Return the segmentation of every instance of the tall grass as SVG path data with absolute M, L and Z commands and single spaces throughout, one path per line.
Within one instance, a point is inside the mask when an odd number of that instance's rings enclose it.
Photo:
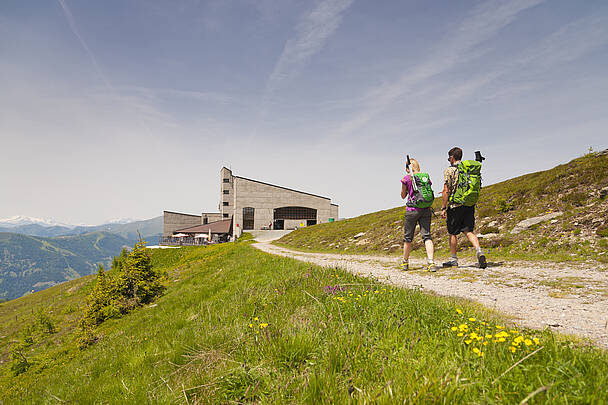
M 228 244 L 209 248 L 186 248 L 154 252 L 154 266 L 171 270 L 166 294 L 153 304 L 119 319 L 109 320 L 98 329 L 103 339 L 81 352 L 67 339 L 58 345 L 44 367 L 13 377 L 3 368 L 0 396 L 5 403 L 55 403 L 59 400 L 74 403 L 402 403 L 517 403 L 541 387 L 529 403 L 605 403 L 608 383 L 608 365 L 606 352 L 545 332 L 518 330 L 519 334 L 539 342 L 519 345 L 513 354 L 510 348 L 513 334 L 504 342 L 493 342 L 500 326 L 512 330 L 499 316 L 467 301 L 437 297 L 417 290 L 398 289 L 336 269 L 324 268 L 262 253 L 246 244 Z M 476 327 L 484 339 L 467 342 Z M 472 348 L 482 348 L 479 356 Z

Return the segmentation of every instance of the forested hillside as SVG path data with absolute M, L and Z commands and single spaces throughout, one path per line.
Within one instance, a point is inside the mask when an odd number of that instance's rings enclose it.
M 123 247 L 132 245 L 132 241 L 115 234 L 104 232 L 94 232 L 87 234 L 49 238 L 37 237 L 12 233 L 0 233 L 0 299 L 13 299 L 32 291 L 38 291 L 65 281 L 91 274 L 95 271 L 100 263 L 108 264 L 114 255 L 118 255 Z

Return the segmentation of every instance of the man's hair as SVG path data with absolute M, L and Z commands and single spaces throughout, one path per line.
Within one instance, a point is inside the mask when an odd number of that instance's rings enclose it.
M 454 147 L 448 152 L 448 156 L 450 156 L 454 158 L 455 160 L 460 161 L 462 158 L 462 153 L 463 155 L 462 149 L 458 147 Z
M 412 168 L 412 172 L 415 173 L 420 172 L 420 167 L 419 162 L 415 159 L 411 158 L 410 161 L 411 166 Z

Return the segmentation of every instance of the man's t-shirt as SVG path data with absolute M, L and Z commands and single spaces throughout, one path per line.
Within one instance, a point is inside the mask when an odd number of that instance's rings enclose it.
M 408 191 L 408 197 L 407 201 L 414 198 L 414 190 L 412 184 L 411 176 L 410 175 L 406 175 L 401 181 L 401 183 L 405 185 Z M 426 209 L 424 208 L 419 208 L 406 206 L 406 211 L 420 211 Z M 432 183 L 429 177 L 429 182 L 431 186 L 433 184 Z
M 458 182 L 458 168 L 455 166 L 451 166 L 444 170 L 444 181 L 447 185 L 448 191 L 450 196 L 454 194 L 456 190 Z M 454 208 L 460 205 L 462 205 L 450 202 L 448 204 L 448 208 Z M 456 162 L 456 166 L 457 164 L 460 162 Z

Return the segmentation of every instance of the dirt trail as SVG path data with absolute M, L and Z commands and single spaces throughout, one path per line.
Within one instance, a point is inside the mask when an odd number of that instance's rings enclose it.
M 546 262 L 525 262 L 493 263 L 490 256 L 489 268 L 483 270 L 477 268 L 475 263 L 461 259 L 459 269 L 442 269 L 435 273 L 422 272 L 423 260 L 410 260 L 410 265 L 414 270 L 406 272 L 398 271 L 399 258 L 390 257 L 298 252 L 267 243 L 256 243 L 255 247 L 266 252 L 324 266 L 338 266 L 353 273 L 365 276 L 371 275 L 381 281 L 408 288 L 418 287 L 442 295 L 458 296 L 471 299 L 512 316 L 515 322 L 526 327 L 541 329 L 549 326 L 552 330 L 589 338 L 599 345 L 608 348 L 608 266 L 596 267 L 590 264 L 562 264 Z

